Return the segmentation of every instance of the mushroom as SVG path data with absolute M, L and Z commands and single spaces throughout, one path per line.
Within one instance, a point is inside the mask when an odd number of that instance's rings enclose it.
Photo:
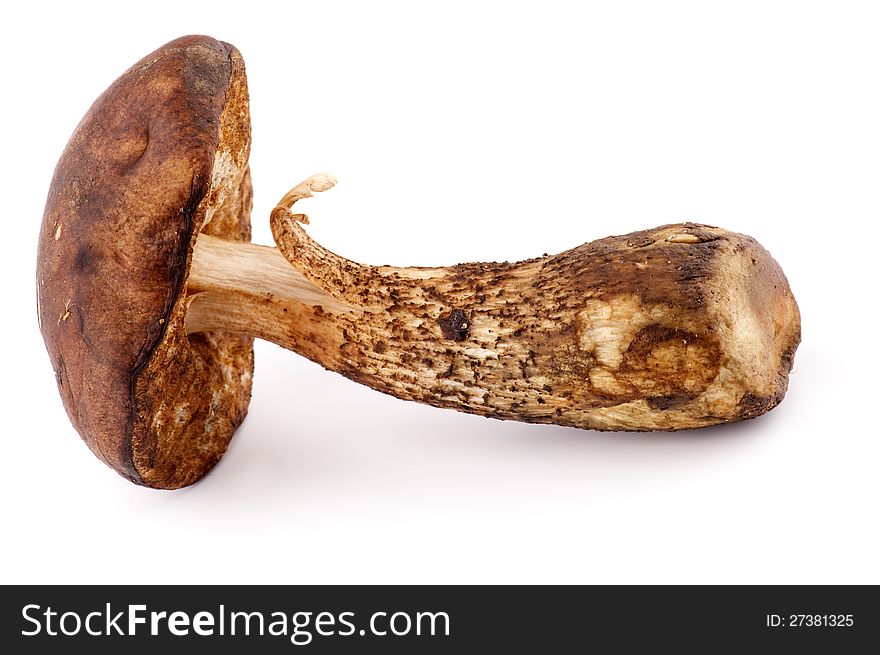
M 54 172 L 40 234 L 36 280 L 40 325 L 65 407 L 75 428 L 98 457 L 133 482 L 157 488 L 178 488 L 199 480 L 220 458 L 245 415 L 251 392 L 254 337 L 270 340 L 351 379 L 397 397 L 490 417 L 602 430 L 679 430 L 735 421 L 761 415 L 782 401 L 800 334 L 799 310 L 781 268 L 754 239 L 706 225 L 684 223 L 598 240 L 560 254 L 514 263 L 481 263 L 429 268 L 361 265 L 338 256 L 311 240 L 304 228 L 308 217 L 292 211 L 295 203 L 336 183 L 329 174 L 316 175 L 289 191 L 269 216 L 277 248 L 250 244 L 251 183 L 248 166 L 250 124 L 244 64 L 235 47 L 202 35 L 174 40 L 131 67 L 100 96 L 77 127 Z

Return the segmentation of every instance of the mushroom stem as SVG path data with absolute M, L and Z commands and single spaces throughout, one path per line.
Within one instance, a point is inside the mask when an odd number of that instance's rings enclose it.
M 240 332 L 267 339 L 369 387 L 406 399 L 492 417 L 600 429 L 684 429 L 748 418 L 773 408 L 783 396 L 799 331 L 797 307 L 777 263 L 752 239 L 716 228 L 685 223 L 602 240 L 557 255 L 513 263 L 481 263 L 432 268 L 359 265 L 335 254 L 313 241 L 301 226 L 309 219 L 289 210 L 296 201 L 333 186 L 333 176 L 318 175 L 292 189 L 272 212 L 271 225 L 278 249 L 226 241 L 202 235 L 196 243 L 188 285 L 187 330 Z
M 361 310 L 341 303 L 313 284 L 290 265 L 276 248 L 225 240 L 202 234 L 196 242 L 188 286 L 189 305 L 186 317 L 187 333 L 214 331 L 245 333 L 270 341 L 320 362 L 331 361 L 336 351 L 326 340 L 333 337 L 332 324 L 322 320 L 322 312 L 361 314 Z

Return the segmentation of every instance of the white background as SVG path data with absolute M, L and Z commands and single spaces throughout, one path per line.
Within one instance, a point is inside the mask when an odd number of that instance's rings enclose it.
M 878 557 L 877 274 L 880 162 L 880 15 L 870 2 L 787 2 L 443 3 L 151 2 L 145 4 L 13 3 L 3 13 L 2 176 L 4 201 L 2 415 L 0 582 L 225 582 L 880 583 Z M 564 250 L 591 239 L 691 219 L 751 234 L 773 253 L 786 272 L 802 310 L 804 336 L 786 400 L 768 416 L 738 425 L 676 434 L 608 434 L 489 420 L 403 402 L 357 385 L 270 344 L 258 343 L 253 402 L 226 458 L 204 481 L 184 491 L 164 492 L 135 487 L 104 467 L 81 442 L 64 413 L 36 323 L 33 283 L 37 232 L 53 167 L 73 128 L 96 96 L 128 66 L 173 37 L 204 32 L 237 45 L 248 67 L 252 103 L 255 242 L 270 243 L 267 212 L 290 186 L 313 173 L 329 169 L 341 180 L 336 189 L 301 205 L 312 217 L 311 235 L 338 253 L 368 263 L 437 265 L 476 260 L 513 260 Z

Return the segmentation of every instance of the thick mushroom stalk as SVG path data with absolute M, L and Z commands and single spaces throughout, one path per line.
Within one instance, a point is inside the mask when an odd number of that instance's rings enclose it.
M 367 386 L 405 399 L 497 418 L 607 430 L 680 430 L 750 418 L 772 409 L 782 399 L 800 334 L 799 311 L 782 271 L 769 254 L 752 238 L 705 225 L 678 224 L 592 242 L 560 254 L 513 263 L 480 263 L 431 268 L 362 265 L 336 255 L 313 241 L 302 227 L 308 217 L 290 211 L 296 201 L 332 187 L 336 180 L 325 174 L 312 177 L 288 192 L 270 216 L 277 249 L 201 235 L 195 245 L 188 288 L 187 332 L 240 332 L 272 341 Z

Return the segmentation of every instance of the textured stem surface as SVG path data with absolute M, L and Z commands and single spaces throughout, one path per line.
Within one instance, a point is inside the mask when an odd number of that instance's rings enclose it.
M 304 218 L 277 207 L 271 219 L 278 250 L 200 239 L 196 246 L 190 283 L 189 331 L 220 330 L 247 332 L 282 345 L 356 381 L 401 398 L 492 417 L 600 429 L 654 430 L 691 428 L 752 417 L 774 407 L 782 399 L 800 332 L 798 308 L 777 263 L 751 238 L 707 226 L 683 224 L 599 240 L 558 255 L 514 263 L 477 263 L 435 268 L 368 267 L 340 257 L 312 241 L 300 224 Z M 232 263 L 237 272 L 233 277 L 224 271 Z

